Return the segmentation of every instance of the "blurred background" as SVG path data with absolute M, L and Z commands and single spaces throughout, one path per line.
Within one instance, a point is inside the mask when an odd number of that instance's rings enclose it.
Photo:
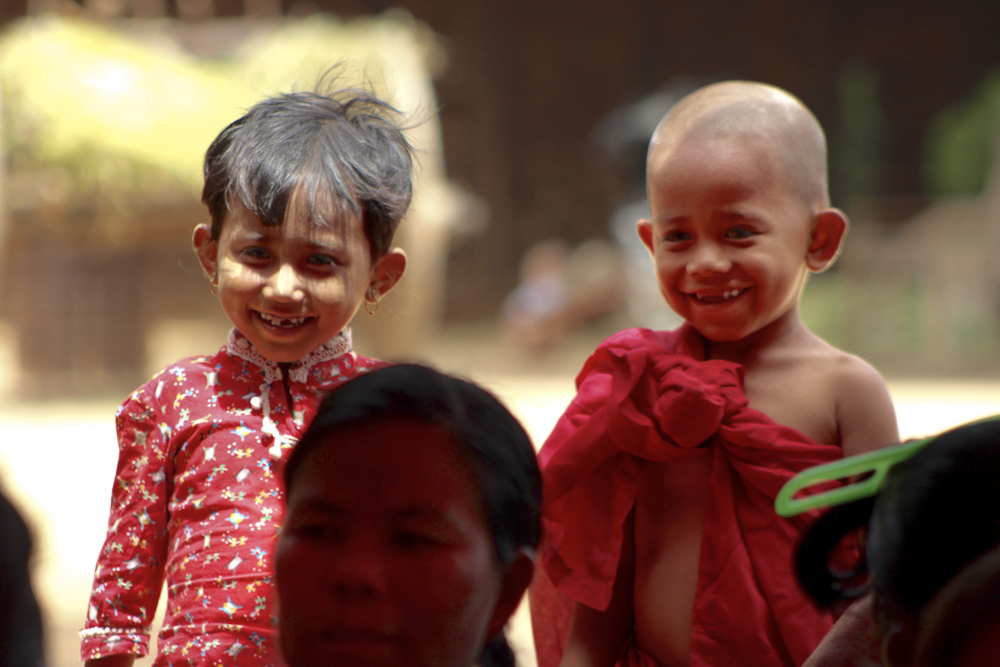
M 0 481 L 31 521 L 38 548 L 36 585 L 46 611 L 50 664 L 75 665 L 75 631 L 82 622 L 91 570 L 102 540 L 116 453 L 112 422 L 115 404 L 157 370 L 184 355 L 217 351 L 229 326 L 190 252 L 190 231 L 209 217 L 200 202 L 200 158 L 216 133 L 264 95 L 311 88 L 320 72 L 339 62 L 344 82 L 367 80 L 417 122 L 410 135 L 422 151 L 414 206 L 397 239 L 412 258 L 407 277 L 373 319 L 362 313 L 353 324 L 358 351 L 377 357 L 424 360 L 484 382 L 508 400 L 540 442 L 572 394 L 572 377 L 600 339 L 625 326 L 673 327 L 678 323 L 658 297 L 649 260 L 632 230 L 646 209 L 643 187 L 645 146 L 653 127 L 674 101 L 699 85 L 727 78 L 753 79 L 786 88 L 812 109 L 828 133 L 831 195 L 853 222 L 844 253 L 833 269 L 811 279 L 801 307 L 808 326 L 832 343 L 867 358 L 889 378 L 904 436 L 926 434 L 1000 409 L 1000 169 L 995 168 L 1000 117 L 1000 4 L 986 0 L 816 0 L 622 0 L 618 2 L 522 0 L 0 0 L 0 468 Z

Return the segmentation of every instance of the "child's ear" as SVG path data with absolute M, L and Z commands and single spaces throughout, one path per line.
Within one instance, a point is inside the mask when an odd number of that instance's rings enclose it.
M 839 253 L 848 228 L 848 221 L 846 217 L 840 210 L 833 208 L 828 208 L 818 212 L 813 218 L 809 244 L 806 257 L 806 262 L 809 269 L 814 272 L 822 272 L 831 265 Z
M 372 278 L 370 282 L 370 288 L 374 288 L 380 298 L 393 288 L 400 280 L 405 270 L 406 264 L 406 256 L 403 250 L 399 248 L 390 248 L 383 256 L 378 259 L 372 271 Z
M 527 550 L 522 549 L 513 563 L 507 567 L 502 579 L 500 593 L 492 615 L 487 628 L 487 640 L 491 640 L 501 632 L 509 619 L 516 609 L 533 578 L 534 572 L 534 561 Z
M 653 235 L 653 225 L 651 220 L 647 219 L 640 219 L 636 224 L 637 233 L 642 242 L 648 250 L 652 253 L 654 248 Z
M 217 258 L 218 244 L 212 237 L 211 227 L 206 224 L 201 224 L 196 227 L 193 234 L 192 241 L 193 247 L 197 256 L 206 275 L 214 286 L 217 280 Z

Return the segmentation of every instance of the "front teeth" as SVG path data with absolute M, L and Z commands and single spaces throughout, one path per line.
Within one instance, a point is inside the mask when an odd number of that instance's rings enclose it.
M 292 328 L 300 325 L 308 319 L 307 317 L 285 318 L 277 317 L 266 313 L 260 312 L 260 317 L 273 326 L 277 326 L 285 328 Z
M 728 291 L 724 292 L 722 296 L 726 299 L 733 298 L 739 295 L 741 290 L 737 289 L 735 289 Z

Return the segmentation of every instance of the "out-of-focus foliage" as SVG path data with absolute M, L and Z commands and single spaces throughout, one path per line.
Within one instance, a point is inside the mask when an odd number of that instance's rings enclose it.
M 994 71 L 985 78 L 970 99 L 947 108 L 934 121 L 928 135 L 924 170 L 928 190 L 933 194 L 941 196 L 968 196 L 981 192 L 989 177 L 995 157 L 1000 126 L 1000 71 Z
M 430 34 L 406 15 L 388 14 L 378 18 L 343 22 L 325 16 L 255 26 L 232 52 L 213 58 L 190 56 L 166 31 L 157 39 L 141 38 L 105 25 L 51 15 L 18 21 L 0 37 L 0 101 L 3 107 L 3 147 L 8 166 L 10 205 L 32 207 L 41 200 L 197 197 L 202 181 L 201 164 L 205 150 L 217 133 L 262 97 L 297 90 L 313 90 L 323 74 L 338 63 L 336 87 L 366 82 L 407 114 L 428 115 L 433 108 L 433 93 L 428 76 L 428 60 L 437 54 Z

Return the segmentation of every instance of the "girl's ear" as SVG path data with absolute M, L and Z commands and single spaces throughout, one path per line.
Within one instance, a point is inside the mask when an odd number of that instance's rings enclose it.
M 528 550 L 522 549 L 513 563 L 507 567 L 503 575 L 499 596 L 487 628 L 487 641 L 491 640 L 501 632 L 512 615 L 517 608 L 534 575 L 534 561 Z
M 399 282 L 406 268 L 406 256 L 403 250 L 399 248 L 390 248 L 383 256 L 378 259 L 373 269 L 369 289 L 375 291 L 378 297 L 384 296 Z
M 820 211 L 813 217 L 809 243 L 806 258 L 806 262 L 809 269 L 814 272 L 822 272 L 831 265 L 839 253 L 848 228 L 848 219 L 839 209 L 829 208 Z
M 193 234 L 192 241 L 193 247 L 197 256 L 206 275 L 213 285 L 217 285 L 217 261 L 218 243 L 212 238 L 211 227 L 206 224 L 201 224 L 196 227 Z

